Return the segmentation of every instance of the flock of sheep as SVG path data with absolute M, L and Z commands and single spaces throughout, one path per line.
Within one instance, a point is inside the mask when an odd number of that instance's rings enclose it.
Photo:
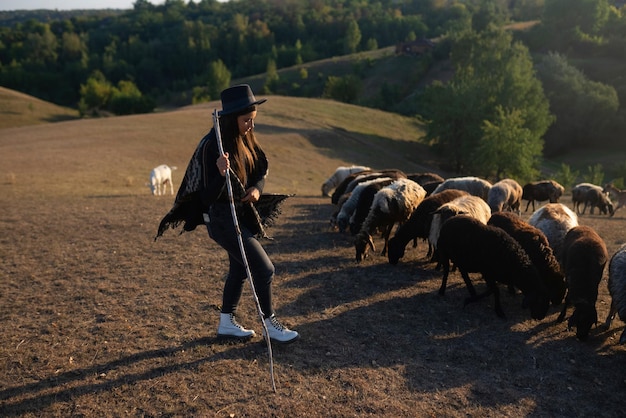
M 498 283 L 506 285 L 509 292 L 514 293 L 518 290 L 523 294 L 523 306 L 529 309 L 531 318 L 539 320 L 545 318 L 550 305 L 563 305 L 557 321 L 563 321 L 570 305 L 573 309 L 568 323 L 570 328 L 575 328 L 577 339 L 586 340 L 592 327 L 598 322 L 596 307 L 599 285 L 607 263 L 609 271 L 608 288 L 612 300 L 610 312 L 604 324 L 608 328 L 617 313 L 626 322 L 626 244 L 622 245 L 610 259 L 605 243 L 593 228 L 578 224 L 578 214 L 584 214 L 587 208 L 611 216 L 626 203 L 626 193 L 609 184 L 603 187 L 587 183 L 577 184 L 572 191 L 573 210 L 558 201 L 566 189 L 554 180 L 536 181 L 522 186 L 514 179 L 503 179 L 493 184 L 479 177 L 459 177 L 445 179 L 434 173 L 405 173 L 398 169 L 375 170 L 365 166 L 339 167 L 322 185 L 322 194 L 331 200 L 336 209 L 331 218 L 331 226 L 342 233 L 348 231 L 353 235 L 357 262 L 361 262 L 372 251 L 376 251 L 373 236 L 380 233 L 385 243 L 381 252 L 393 266 L 404 256 L 407 245 L 417 246 L 418 238 L 428 242 L 428 257 L 443 273 L 439 294 L 443 295 L 451 268 L 457 268 L 464 281 L 469 295 L 465 300 L 466 304 L 493 295 L 496 315 L 506 317 L 501 305 Z M 468 273 L 480 273 L 487 286 L 484 292 L 477 294 Z M 526 212 L 532 204 L 532 214 L 527 222 L 520 216 L 522 200 L 527 200 Z M 620 337 L 620 343 L 626 343 L 626 329 Z M 547 202 L 543 205 L 536 210 L 534 202 Z M 618 200 L 615 208 L 609 195 Z

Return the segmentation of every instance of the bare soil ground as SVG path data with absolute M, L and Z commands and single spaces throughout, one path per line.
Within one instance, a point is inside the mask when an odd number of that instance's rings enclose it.
M 277 392 L 272 392 L 267 346 L 260 336 L 246 343 L 226 343 L 215 338 L 226 257 L 202 229 L 180 235 L 171 230 L 154 243 L 157 224 L 171 206 L 172 196 L 154 197 L 137 185 L 113 186 L 127 175 L 71 193 L 61 181 L 45 182 L 48 161 L 23 158 L 33 145 L 22 130 L 0 131 L 2 162 L 15 175 L 0 183 L 0 260 L 0 417 L 160 416 L 275 417 L 413 416 L 610 417 L 623 416 L 625 349 L 617 343 L 625 324 L 617 318 L 609 331 L 597 326 L 586 343 L 578 341 L 565 323 L 557 323 L 558 308 L 552 308 L 545 320 L 533 321 L 521 306 L 521 297 L 502 294 L 507 320 L 496 317 L 491 298 L 463 307 L 467 292 L 458 273 L 452 274 L 445 298 L 437 295 L 441 274 L 425 261 L 426 244 L 411 249 L 396 267 L 377 254 L 356 265 L 352 237 L 328 229 L 333 208 L 328 199 L 318 196 L 317 168 L 324 172 L 338 161 L 308 154 L 320 166 L 300 178 L 296 196 L 287 200 L 278 223 L 268 231 L 275 239 L 264 243 L 276 266 L 274 288 L 276 312 L 282 321 L 302 334 L 301 340 L 289 346 L 272 346 Z M 71 150 L 59 149 L 59 143 L 47 139 L 36 146 L 55 156 L 73 154 L 87 179 L 108 153 L 89 141 L 90 160 L 72 131 L 73 123 L 64 128 Z M 604 239 L 611 255 L 625 239 L 626 212 L 618 211 L 614 217 L 583 215 L 579 223 L 593 226 Z M 243 324 L 261 331 L 252 296 L 246 285 L 238 317 Z M 610 302 L 604 275 L 597 305 L 601 322 L 606 318 Z M 131 142 L 119 158 L 132 160 Z M 285 178 L 285 172 L 276 169 L 268 180 Z M 115 131 L 104 139 L 118 146 Z M 25 177 L 36 183 L 31 188 L 21 182 Z M 191 155 L 188 143 L 179 153 Z M 479 290 L 484 283 L 473 275 Z M 161 137 L 150 132 L 153 142 Z M 281 133 L 293 141 L 292 133 Z M 287 183 L 278 185 L 292 191 Z

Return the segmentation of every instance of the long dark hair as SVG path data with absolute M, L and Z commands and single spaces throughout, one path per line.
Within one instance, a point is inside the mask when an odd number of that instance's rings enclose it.
M 233 170 L 245 186 L 249 174 L 254 171 L 256 162 L 258 155 L 257 151 L 260 147 L 252 129 L 244 136 L 240 136 L 237 120 L 238 117 L 252 112 L 256 110 L 258 106 L 254 105 L 239 112 L 221 116 L 220 121 L 221 135 L 225 152 L 229 152 L 229 159 Z

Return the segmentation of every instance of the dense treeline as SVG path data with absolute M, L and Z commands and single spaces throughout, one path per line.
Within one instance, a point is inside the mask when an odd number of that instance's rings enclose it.
M 209 83 L 211 65 L 221 62 L 233 78 L 265 72 L 270 61 L 278 68 L 352 52 L 367 44 L 376 47 L 392 45 L 401 40 L 438 34 L 445 30 L 446 23 L 455 20 L 450 8 L 438 9 L 435 2 L 411 1 L 402 2 L 388 1 L 373 2 L 332 0 L 304 1 L 282 1 L 266 0 L 218 2 L 213 0 L 186 3 L 181 0 L 168 0 L 162 5 L 155 6 L 145 0 L 137 0 L 132 10 L 116 16 L 77 16 L 67 19 L 44 22 L 33 19 L 0 29 L 0 84 L 59 104 L 75 106 L 79 99 L 79 88 L 97 69 L 113 86 L 124 80 L 133 82 L 141 92 L 157 97 Z
M 419 117 L 428 124 L 428 139 L 435 150 L 450 155 L 451 168 L 459 172 L 482 170 L 486 176 L 534 176 L 542 155 L 556 155 L 574 147 L 621 144 L 626 125 L 626 16 L 623 2 L 603 0 L 336 0 L 232 0 L 228 2 L 168 0 L 158 7 L 145 0 L 136 0 L 132 10 L 111 13 L 77 14 L 57 19 L 26 19 L 0 29 L 0 84 L 65 106 L 77 106 L 83 114 L 103 110 L 121 114 L 151 111 L 158 103 L 181 104 L 218 98 L 219 91 L 234 80 L 264 73 L 262 93 L 327 97 Z M 369 81 L 375 63 L 357 63 L 344 74 L 309 74 L 302 64 L 361 51 L 371 51 L 423 38 L 438 40 L 433 50 L 382 81 Z M 446 60 L 454 68 L 451 82 L 419 87 L 415 84 L 434 62 Z M 501 29 L 513 21 L 538 21 L 529 29 L 509 33 Z M 297 81 L 278 75 L 279 69 L 297 68 Z M 374 86 L 377 91 L 364 101 L 363 85 Z

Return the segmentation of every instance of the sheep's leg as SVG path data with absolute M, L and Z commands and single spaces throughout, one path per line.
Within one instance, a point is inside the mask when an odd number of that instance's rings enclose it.
M 472 297 L 476 297 L 476 292 L 474 287 L 467 272 L 464 270 L 459 269 L 460 271 L 468 291 Z
M 443 296 L 445 293 L 449 271 L 449 259 L 444 259 L 446 260 L 439 260 L 439 264 L 442 265 L 443 272 L 442 281 L 439 291 L 438 290 L 439 295 Z
M 613 212 L 610 216 L 613 217 L 616 212 L 617 212 L 617 210 L 623 206 L 621 203 L 618 203 L 617 207 L 615 208 Z
M 557 319 L 557 322 L 561 322 L 565 319 L 566 313 L 569 303 L 569 301 L 567 297 L 566 297 L 564 302 L 563 307 L 560 314 Z
M 394 224 L 393 223 L 389 224 L 383 234 L 384 240 L 384 246 L 381 253 L 382 256 L 386 256 L 387 252 L 388 243 L 389 237 L 393 228 Z
M 502 309 L 500 301 L 500 294 L 499 289 L 495 283 L 493 285 L 494 301 L 496 314 L 501 318 L 506 318 L 506 317 Z
M 615 317 L 617 310 L 615 305 L 613 301 L 612 300 L 610 308 L 609 313 L 604 324 L 607 329 L 610 328 L 611 323 L 612 321 Z
M 476 302 L 488 296 L 492 293 L 493 293 L 493 289 L 489 286 L 488 288 L 485 292 L 478 294 L 472 296 L 465 299 L 465 305 L 469 304 L 470 303 Z

